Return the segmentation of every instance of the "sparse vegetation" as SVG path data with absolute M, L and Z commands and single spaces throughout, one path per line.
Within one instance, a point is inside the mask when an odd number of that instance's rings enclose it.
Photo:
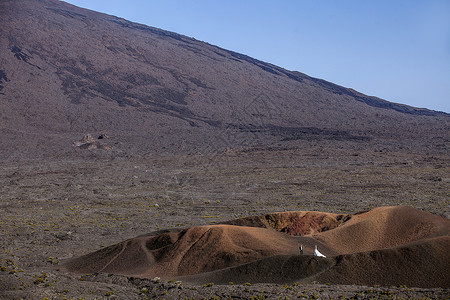
M 242 156 L 224 156 L 220 159 L 239 161 L 239 163 L 210 166 L 218 169 L 229 168 L 226 173 L 215 172 L 216 177 L 206 179 L 194 167 L 195 157 L 167 160 L 164 167 L 166 173 L 144 183 L 135 182 L 134 186 L 128 185 L 124 179 L 135 172 L 135 165 L 163 165 L 156 160 L 139 161 L 117 160 L 113 166 L 94 161 L 66 163 L 56 161 L 48 165 L 32 164 L 21 166 L 15 180 L 16 185 L 9 185 L 11 170 L 18 167 L 4 162 L 0 171 L 0 182 L 3 187 L 1 197 L 5 203 L 13 203 L 0 216 L 2 246 L 0 264 L 0 276 L 17 276 L 24 279 L 24 285 L 17 284 L 16 288 L 27 291 L 32 285 L 44 289 L 68 290 L 64 294 L 68 299 L 75 298 L 77 290 L 41 276 L 56 271 L 35 273 L 33 269 L 49 267 L 58 263 L 60 257 L 67 257 L 75 243 L 82 243 L 77 255 L 98 249 L 98 245 L 107 246 L 136 235 L 136 227 L 143 233 L 162 228 L 180 228 L 283 210 L 322 210 L 340 212 L 362 211 L 374 206 L 387 205 L 410 205 L 443 215 L 449 215 L 448 208 L 450 204 L 446 194 L 449 182 L 446 175 L 450 171 L 438 160 L 429 161 L 421 156 L 411 156 L 413 163 L 406 165 L 402 164 L 403 157 L 390 157 L 389 168 L 385 167 L 387 157 L 367 156 L 352 157 L 355 165 L 350 167 L 348 158 L 343 150 L 330 156 L 324 164 L 318 166 L 315 159 L 308 160 L 305 153 L 289 151 L 270 158 L 273 164 L 286 167 L 251 166 Z M 170 173 L 178 169 L 178 164 L 183 165 L 183 177 L 196 177 L 196 181 L 174 186 Z M 204 191 L 213 190 L 216 185 L 223 186 L 219 194 L 209 193 L 207 197 L 210 203 L 206 205 Z M 271 152 L 255 153 L 255 160 L 269 159 Z M 247 191 L 244 196 L 232 197 L 231 191 L 237 188 Z M 406 294 L 417 293 L 416 288 L 395 287 Z M 443 180 L 439 181 L 421 179 L 431 173 Z M 283 287 L 284 292 L 293 292 L 298 283 Z M 373 295 L 380 295 L 380 291 L 375 288 L 365 289 L 358 292 L 370 295 L 366 290 L 374 289 Z M 61 186 L 68 186 L 66 190 L 54 189 L 50 182 L 54 182 Z M 301 172 L 290 166 L 301 160 Z M 151 299 L 155 292 L 150 289 L 144 294 Z M 90 276 L 85 275 L 78 277 L 81 283 L 87 280 Z M 94 189 L 105 191 L 96 194 L 88 192 Z M 399 295 L 393 289 L 390 296 Z M 74 174 L 89 173 L 88 177 Z M 231 289 L 241 286 L 229 284 Z M 207 287 L 212 290 L 219 285 Z M 159 202 L 159 209 L 153 206 Z M 35 183 L 39 188 L 32 188 Z

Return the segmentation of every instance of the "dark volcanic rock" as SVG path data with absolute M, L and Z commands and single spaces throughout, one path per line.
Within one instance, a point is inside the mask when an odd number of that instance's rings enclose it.
M 3 83 L 8 81 L 8 79 L 5 72 L 2 70 L 0 70 L 0 93 L 3 88 L 4 88 Z

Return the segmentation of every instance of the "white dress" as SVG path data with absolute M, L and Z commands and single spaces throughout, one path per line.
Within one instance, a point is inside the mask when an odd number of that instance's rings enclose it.
M 326 256 L 319 252 L 317 248 L 317 246 L 315 246 L 314 255 L 315 256 L 322 257 L 326 258 Z

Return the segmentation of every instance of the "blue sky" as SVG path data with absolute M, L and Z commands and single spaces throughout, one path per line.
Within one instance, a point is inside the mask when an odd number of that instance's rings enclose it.
M 237 1 L 199 0 L 195 1 L 183 0 L 135 0 L 131 1 L 115 0 L 67 0 L 72 4 L 121 17 L 136 22 L 179 33 L 289 69 L 297 71 L 391 101 L 450 113 L 450 0 L 293 0 L 275 1 L 257 0 Z

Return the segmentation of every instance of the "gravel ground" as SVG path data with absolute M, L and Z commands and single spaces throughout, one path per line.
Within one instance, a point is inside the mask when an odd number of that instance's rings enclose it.
M 334 150 L 322 151 L 291 149 L 278 150 L 231 152 L 206 156 L 201 155 L 181 156 L 157 156 L 122 158 L 112 157 L 107 150 L 79 151 L 78 157 L 14 162 L 1 162 L 0 173 L 0 225 L 0 297 L 7 299 L 83 299 L 111 298 L 122 299 L 148 298 L 163 299 L 232 299 L 349 298 L 428 298 L 441 299 L 449 296 L 449 289 L 420 289 L 412 287 L 380 287 L 305 285 L 284 286 L 271 284 L 198 286 L 171 282 L 154 283 L 150 281 L 105 274 L 84 276 L 67 274 L 60 268 L 63 261 L 142 234 L 166 228 L 183 228 L 205 224 L 212 224 L 240 217 L 278 211 L 311 210 L 339 213 L 352 213 L 386 205 L 402 205 L 416 207 L 448 218 L 450 214 L 450 176 L 449 157 L 444 155 L 424 155 L 396 152 Z

